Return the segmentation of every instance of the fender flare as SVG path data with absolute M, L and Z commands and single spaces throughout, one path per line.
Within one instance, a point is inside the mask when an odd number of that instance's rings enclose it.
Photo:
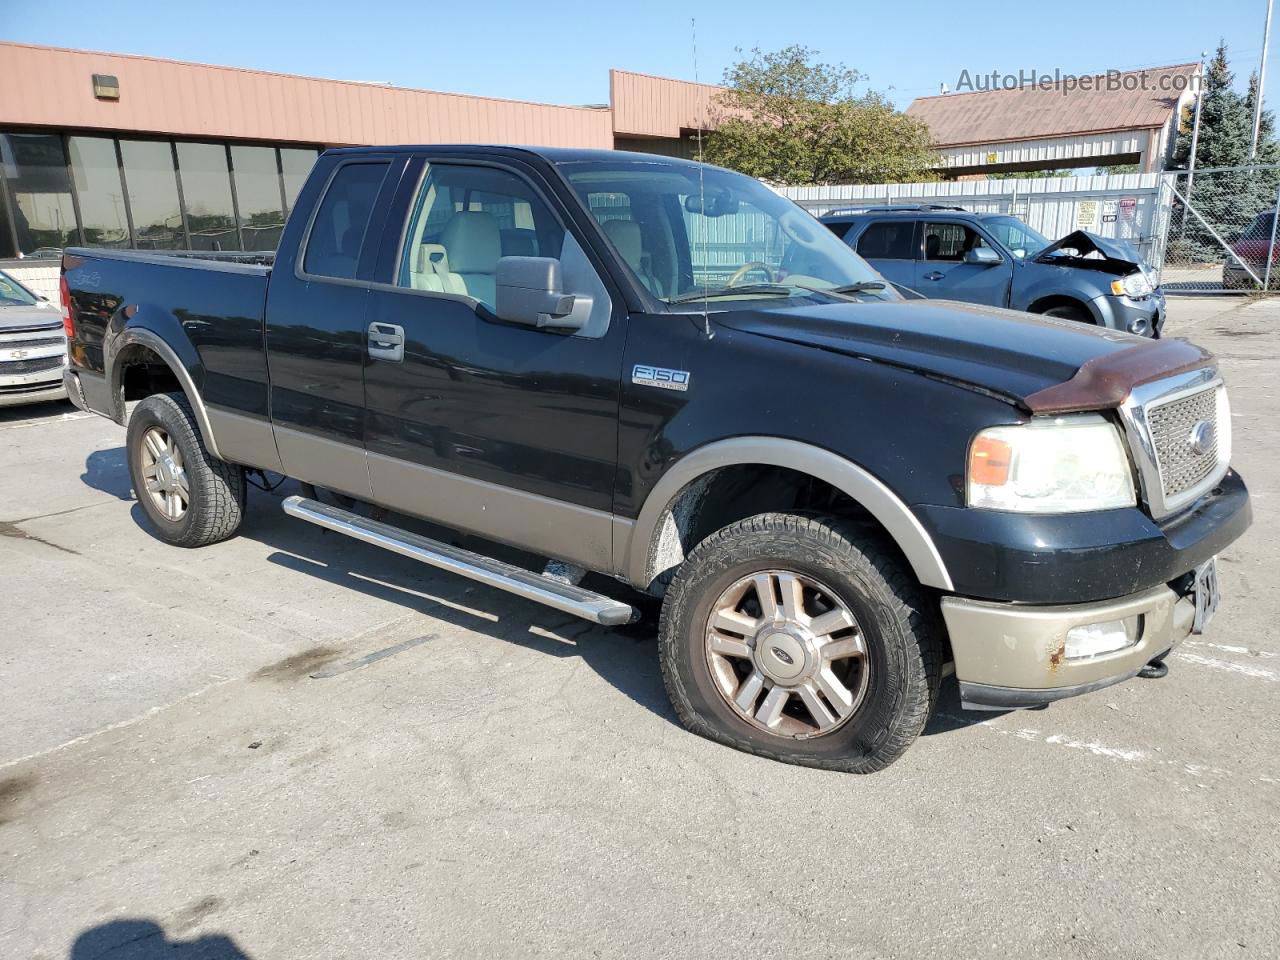
M 783 467 L 811 475 L 838 488 L 866 509 L 886 530 L 904 554 L 918 580 L 925 585 L 953 592 L 953 581 L 932 538 L 909 507 L 881 481 L 859 465 L 825 449 L 798 441 L 766 436 L 748 436 L 715 441 L 694 450 L 672 465 L 649 493 L 634 524 L 624 555 L 624 576 L 632 583 L 646 588 L 651 580 L 650 561 L 655 537 L 672 503 L 686 486 L 711 471 L 729 466 L 760 465 Z
M 117 365 L 114 361 L 123 350 L 132 345 L 144 346 L 158 355 L 175 375 L 192 407 L 203 441 L 210 454 L 217 459 L 223 459 L 216 442 L 205 404 L 190 372 L 173 347 L 157 334 L 143 327 L 127 327 L 113 343 L 113 360 L 110 373 L 113 396 L 118 395 L 119 383 Z

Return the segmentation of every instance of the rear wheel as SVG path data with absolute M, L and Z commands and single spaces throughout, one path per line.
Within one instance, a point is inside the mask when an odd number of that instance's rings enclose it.
M 161 539 L 176 546 L 193 547 L 208 545 L 233 536 L 242 521 L 246 494 L 243 468 L 212 458 L 200 437 L 189 402 L 183 394 L 156 394 L 142 400 L 131 413 L 127 435 L 128 464 L 135 494 Z
M 666 594 L 660 630 L 660 650 L 664 679 L 676 711 L 690 730 L 727 745 L 785 762 L 862 773 L 882 769 L 902 754 L 923 728 L 931 712 L 941 676 L 942 653 L 939 633 L 915 578 L 876 536 L 837 520 L 785 514 L 762 514 L 721 529 L 699 545 L 682 565 Z

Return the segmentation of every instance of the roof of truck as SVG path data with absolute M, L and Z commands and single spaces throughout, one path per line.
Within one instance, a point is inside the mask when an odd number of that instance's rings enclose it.
M 324 153 L 343 155 L 432 151 L 439 153 L 451 153 L 494 152 L 507 154 L 522 153 L 534 155 L 556 164 L 580 161 L 592 161 L 629 160 L 666 163 L 676 165 L 697 167 L 696 161 L 660 155 L 631 151 L 582 148 L 549 147 L 503 144 L 405 144 L 397 145 L 344 147 L 331 148 Z

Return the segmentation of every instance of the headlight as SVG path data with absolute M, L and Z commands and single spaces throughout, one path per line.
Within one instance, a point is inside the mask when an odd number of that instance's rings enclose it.
M 1131 506 L 1136 503 L 1132 472 L 1123 442 L 1115 426 L 1096 413 L 1051 418 L 1039 418 L 1022 425 L 1000 426 L 980 431 L 971 444 L 967 474 L 967 500 L 970 507 L 1028 513 L 1063 513 L 1101 510 Z
M 1147 276 L 1142 272 L 1135 272 L 1121 279 L 1116 280 L 1111 283 L 1111 290 L 1113 294 L 1126 296 L 1130 298 L 1137 299 L 1149 296 L 1154 292 L 1154 288 Z

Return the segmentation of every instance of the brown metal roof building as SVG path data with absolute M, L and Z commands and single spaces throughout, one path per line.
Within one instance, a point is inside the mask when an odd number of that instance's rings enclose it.
M 50 257 L 66 245 L 238 250 L 271 248 L 319 148 L 355 144 L 489 142 L 631 149 L 684 155 L 717 87 L 611 70 L 609 105 L 562 106 L 313 78 L 136 56 L 0 43 L 0 259 Z
M 1136 163 L 1146 172 L 1162 169 L 1169 156 L 1182 109 L 1192 101 L 1200 67 L 1196 63 L 1075 78 L 1044 78 L 1038 83 L 974 92 L 960 92 L 914 100 L 906 113 L 926 122 L 942 158 L 942 168 L 947 175 L 961 176 L 996 172 Z M 983 76 L 976 85 L 997 86 Z

